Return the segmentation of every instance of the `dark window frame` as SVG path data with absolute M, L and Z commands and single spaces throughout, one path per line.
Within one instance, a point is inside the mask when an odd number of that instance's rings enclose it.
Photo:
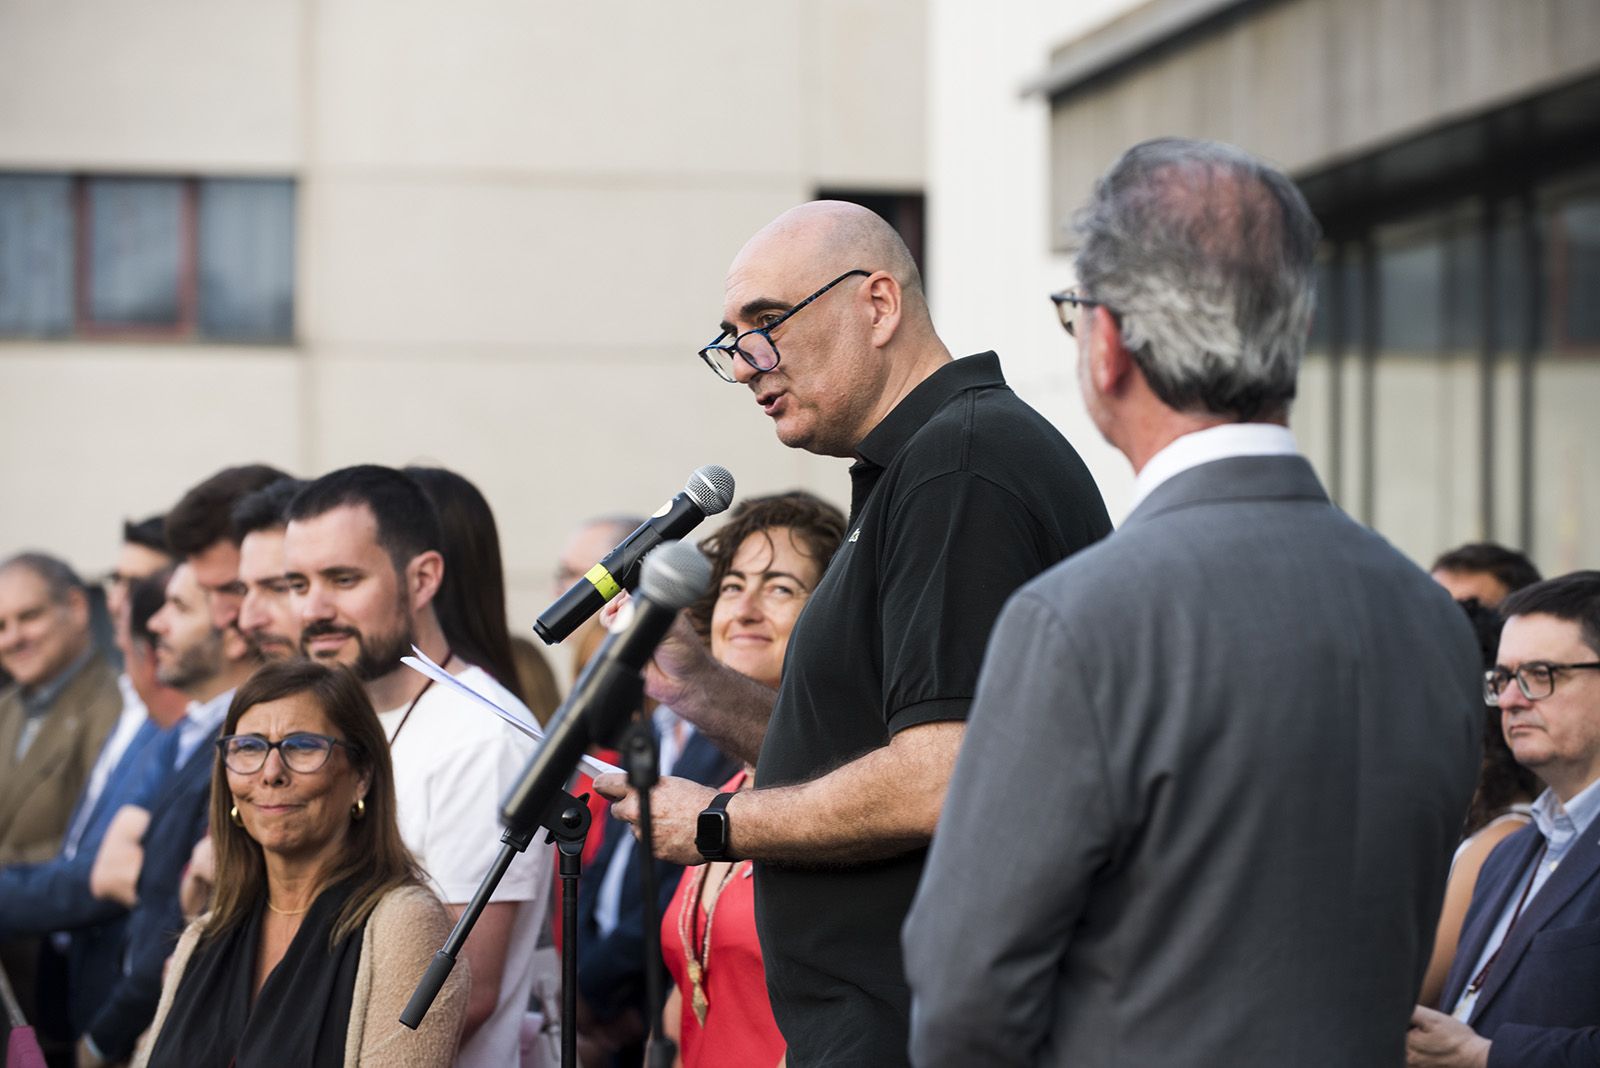
M 292 205 L 297 205 L 300 191 L 298 178 L 289 174 L 214 174 L 4 169 L 4 176 L 45 177 L 66 182 L 64 210 L 70 232 L 65 245 L 71 290 L 68 312 L 47 332 L 0 332 L 0 343 L 33 342 L 166 342 L 277 348 L 295 346 L 298 338 L 294 310 L 299 298 L 299 270 L 292 254 L 288 264 L 287 295 L 291 309 L 282 332 L 264 333 L 260 336 L 228 336 L 204 331 L 202 311 L 202 200 L 207 183 L 238 181 L 288 184 Z M 169 322 L 154 323 L 95 318 L 93 285 L 95 276 L 94 183 L 102 181 L 134 181 L 160 183 L 175 188 L 178 195 L 176 317 Z M 289 220 L 291 248 L 298 244 L 297 207 L 292 208 Z
M 199 252 L 198 209 L 200 178 L 192 176 L 77 174 L 72 176 L 72 200 L 76 241 L 74 253 L 74 310 L 73 337 L 86 340 L 119 340 L 142 341 L 205 340 L 198 333 Z M 148 180 L 176 182 L 179 190 L 179 251 L 177 296 L 178 317 L 172 325 L 97 320 L 93 316 L 93 211 L 89 187 L 96 179 L 144 178 Z

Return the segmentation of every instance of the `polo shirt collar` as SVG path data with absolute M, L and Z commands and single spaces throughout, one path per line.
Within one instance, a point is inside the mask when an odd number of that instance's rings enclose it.
M 961 392 L 972 389 L 1006 385 L 997 353 L 987 352 L 950 361 L 920 383 L 886 416 L 868 433 L 855 450 L 860 461 L 879 467 L 887 467 L 901 449 L 932 417 L 944 404 Z

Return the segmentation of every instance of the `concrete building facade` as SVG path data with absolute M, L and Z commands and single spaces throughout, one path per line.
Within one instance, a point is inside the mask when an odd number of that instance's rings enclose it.
M 1067 222 L 1117 153 L 1148 136 L 1179 135 L 1229 140 L 1286 168 L 1305 190 L 1326 231 L 1317 323 L 1291 426 L 1339 503 L 1425 565 L 1444 547 L 1485 536 L 1527 549 L 1549 574 L 1600 560 L 1600 440 L 1592 413 L 1600 406 L 1600 225 L 1600 98 L 1600 7 L 1582 0 L 1145 0 L 1059 5 L 1041 0 L 980 9 L 956 0 L 935 0 L 931 8 L 929 201 L 935 304 L 953 341 L 1001 345 L 1020 390 L 1062 426 L 1088 458 L 1115 518 L 1125 513 L 1132 477 L 1125 462 L 1102 444 L 1083 410 L 1073 375 L 1075 350 L 1059 330 L 1044 295 L 1072 284 Z
M 847 495 L 842 464 L 783 449 L 745 391 L 719 383 L 694 354 L 717 331 L 724 269 L 744 238 L 774 214 L 823 190 L 919 196 L 924 186 L 925 12 L 916 0 L 690 5 L 534 5 L 503 0 L 325 0 L 113 3 L 0 0 L 0 216 L 33 243 L 7 260 L 13 303 L 0 298 L 0 552 L 46 546 L 92 573 L 110 563 L 120 519 L 165 509 L 191 483 L 222 465 L 261 459 L 310 476 L 350 462 L 442 463 L 477 480 L 498 512 L 517 626 L 542 608 L 554 555 L 568 526 L 588 514 L 652 510 L 704 462 L 728 466 L 744 494 L 803 486 L 840 501 Z M 241 292 L 291 285 L 290 325 L 263 339 L 214 340 L 250 315 L 221 308 L 231 270 Z M 158 328 L 105 320 L 140 316 L 138 267 L 150 232 L 173 244 L 171 312 Z M 232 216 L 237 233 L 290 220 L 248 263 L 230 263 L 221 222 L 229 199 L 266 191 Z M 273 279 L 254 278 L 274 256 L 288 263 Z M 57 229 L 78 228 L 54 260 Z

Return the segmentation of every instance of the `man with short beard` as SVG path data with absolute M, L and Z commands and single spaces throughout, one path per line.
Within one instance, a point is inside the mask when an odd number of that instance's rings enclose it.
M 306 482 L 287 477 L 244 497 L 233 508 L 231 518 L 232 537 L 238 546 L 238 577 L 245 591 L 238 612 L 238 628 L 266 660 L 288 659 L 299 654 L 298 627 L 289 598 L 283 554 L 287 506 Z
M 114 815 L 89 877 L 94 896 L 131 908 L 122 975 L 86 1026 L 79 1052 L 80 1066 L 127 1061 L 137 1039 L 153 1019 L 160 993 L 163 966 L 184 925 L 178 899 L 179 878 L 196 842 L 206 831 L 214 742 L 235 688 L 259 665 L 259 658 L 235 627 L 220 629 L 213 623 L 213 606 L 192 565 L 182 564 L 173 572 L 164 604 L 149 621 L 156 640 L 157 679 L 165 685 L 181 691 L 191 700 L 184 718 L 160 741 L 147 782 L 134 791 L 134 800 Z
M 307 485 L 288 506 L 284 553 L 291 603 L 299 617 L 301 652 L 317 660 L 349 664 L 364 682 L 391 743 L 401 836 L 429 875 L 433 888 L 456 916 L 462 913 L 500 852 L 499 803 L 532 753 L 527 739 L 447 687 L 437 686 L 399 662 L 413 644 L 469 685 L 531 724 L 531 713 L 486 672 L 454 655 L 432 605 L 444 573 L 439 518 L 417 482 L 392 468 L 366 465 L 337 470 Z M 472 992 L 457 1065 L 494 1066 L 517 1062 L 520 1023 L 531 993 L 533 957 L 552 865 L 547 847 L 531 850 L 513 862 L 463 948 L 472 972 Z

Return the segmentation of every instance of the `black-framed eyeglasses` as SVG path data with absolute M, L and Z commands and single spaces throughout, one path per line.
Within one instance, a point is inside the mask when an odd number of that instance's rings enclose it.
M 344 747 L 353 757 L 361 751 L 359 747 L 343 740 L 312 732 L 295 732 L 273 743 L 258 735 L 230 735 L 222 737 L 214 743 L 221 754 L 226 768 L 238 774 L 256 774 L 264 766 L 269 752 L 277 748 L 282 763 L 288 770 L 298 773 L 314 773 L 325 765 L 334 747 Z
M 766 325 L 738 334 L 730 344 L 721 344 L 733 331 L 723 330 L 711 343 L 699 350 L 699 355 L 718 376 L 729 383 L 736 382 L 734 371 L 736 359 L 741 357 L 758 372 L 768 372 L 779 364 L 780 354 L 771 336 L 771 332 L 845 280 L 856 275 L 869 276 L 873 273 L 864 269 L 852 269 L 834 279 Z
M 1509 683 L 1514 679 L 1524 697 L 1531 702 L 1550 696 L 1554 689 L 1556 675 L 1563 671 L 1600 669 L 1600 662 L 1566 663 L 1535 662 L 1524 663 L 1514 671 L 1503 667 L 1497 667 L 1484 673 L 1484 697 L 1487 704 L 1498 708 L 1501 694 Z
M 1071 289 L 1050 294 L 1050 300 L 1054 302 L 1061 325 L 1069 336 L 1076 338 L 1075 316 L 1076 308 L 1083 307 L 1104 306 L 1102 302 L 1081 296 Z

